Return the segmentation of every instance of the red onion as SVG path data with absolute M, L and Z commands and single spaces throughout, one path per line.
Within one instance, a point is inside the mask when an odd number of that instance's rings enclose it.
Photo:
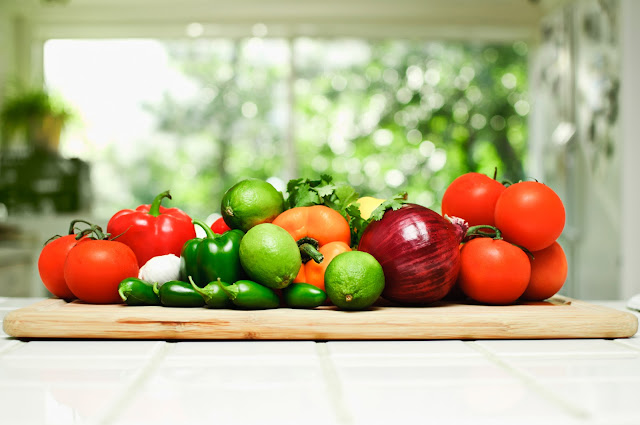
M 364 231 L 357 250 L 368 252 L 380 262 L 385 276 L 385 288 L 381 297 L 396 303 L 407 305 L 424 305 L 438 301 L 445 297 L 455 284 L 460 266 L 459 245 L 466 232 L 467 224 L 464 220 L 454 218 L 450 221 L 428 208 L 414 204 L 406 204 L 396 211 L 388 210 L 381 220 L 371 222 Z

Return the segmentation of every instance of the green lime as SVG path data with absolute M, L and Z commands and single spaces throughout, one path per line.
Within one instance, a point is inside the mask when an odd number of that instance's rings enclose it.
M 269 183 L 263 180 L 251 178 L 239 182 L 227 190 L 223 196 L 221 204 L 221 214 L 226 224 L 233 229 L 239 229 L 246 232 L 251 228 L 258 224 L 272 222 L 284 209 L 284 199 L 282 193 L 277 190 Z
M 369 308 L 380 297 L 385 285 L 385 280 L 382 266 L 371 254 L 361 251 L 347 251 L 336 256 L 329 264 L 325 272 L 325 289 L 331 302 L 339 308 L 347 310 L 361 310 Z
M 241 240 L 239 251 L 241 265 L 252 280 L 273 289 L 279 289 L 288 286 L 296 277 L 301 267 L 302 262 L 299 248 L 294 238 L 285 229 L 270 223 L 262 223 L 251 228 Z

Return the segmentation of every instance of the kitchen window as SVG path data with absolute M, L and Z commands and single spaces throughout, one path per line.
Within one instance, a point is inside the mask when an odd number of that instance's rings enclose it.
M 146 39 L 52 39 L 44 44 L 44 72 L 46 84 L 74 104 L 82 119 L 67 133 L 62 151 L 65 156 L 76 156 L 91 163 L 95 214 L 105 217 L 117 209 L 148 202 L 156 194 L 169 188 L 183 208 L 198 216 L 214 213 L 224 190 L 240 179 L 250 176 L 267 179 L 282 190 L 290 177 L 314 177 L 326 172 L 355 186 L 362 195 L 389 197 L 405 189 L 412 200 L 437 210 L 445 186 L 456 176 L 468 171 L 479 171 L 512 181 L 522 178 L 526 151 L 528 102 L 527 83 L 528 46 L 525 42 L 487 43 L 419 41 L 393 38 L 378 40 L 359 38 L 265 37 L 266 26 L 255 25 L 252 37 L 234 38 Z

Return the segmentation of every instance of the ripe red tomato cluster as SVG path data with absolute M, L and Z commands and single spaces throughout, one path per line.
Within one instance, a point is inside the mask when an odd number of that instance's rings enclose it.
M 157 195 L 151 204 L 141 205 L 134 210 L 126 209 L 119 211 L 111 217 L 107 225 L 108 234 L 103 233 L 102 228 L 82 220 L 73 220 L 70 226 L 69 235 L 52 240 L 42 249 L 38 262 L 39 273 L 46 288 L 54 295 L 62 299 L 71 300 L 76 298 L 89 303 L 99 304 L 122 303 L 117 287 L 122 280 L 129 277 L 137 277 L 140 269 L 148 260 L 156 256 L 170 254 L 179 255 L 185 242 L 196 237 L 195 230 L 190 217 L 179 208 L 165 208 L 161 204 L 165 198 L 172 199 L 168 190 Z M 75 226 L 78 222 L 91 226 L 76 234 Z
M 137 277 L 139 272 L 138 261 L 133 251 L 126 245 L 118 241 L 96 238 L 89 232 L 76 235 L 72 229 L 71 234 L 54 239 L 45 245 L 40 254 L 38 261 L 38 267 L 41 278 L 45 286 L 53 295 L 66 300 L 71 300 L 76 298 L 88 303 L 99 304 L 117 303 L 122 302 L 118 293 L 118 285 L 126 277 Z
M 467 173 L 454 180 L 445 192 L 442 202 L 442 214 L 459 217 L 469 221 L 472 233 L 475 226 L 482 227 L 495 226 L 493 233 L 471 239 L 461 247 L 461 268 L 458 279 L 459 288 L 467 296 L 479 302 L 490 304 L 511 304 L 518 300 L 539 301 L 549 298 L 560 290 L 567 277 L 567 261 L 564 251 L 557 241 L 565 225 L 565 209 L 559 196 L 549 187 L 536 181 L 522 181 L 506 187 L 494 179 L 479 173 Z

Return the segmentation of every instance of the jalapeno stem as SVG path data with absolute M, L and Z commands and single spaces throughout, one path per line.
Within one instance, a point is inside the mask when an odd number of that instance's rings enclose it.
M 193 280 L 191 275 L 189 275 L 188 278 L 188 280 L 191 285 L 195 291 L 201 295 L 203 295 L 202 289 L 198 287 Z
M 237 285 L 236 284 L 232 284 L 228 286 L 222 285 L 220 285 L 221 289 L 226 293 L 230 300 L 232 300 L 232 301 L 236 299 L 239 293 L 239 289 Z
M 118 290 L 118 292 L 123 302 L 126 302 L 127 298 L 123 291 L 124 291 L 124 287 L 119 287 Z

